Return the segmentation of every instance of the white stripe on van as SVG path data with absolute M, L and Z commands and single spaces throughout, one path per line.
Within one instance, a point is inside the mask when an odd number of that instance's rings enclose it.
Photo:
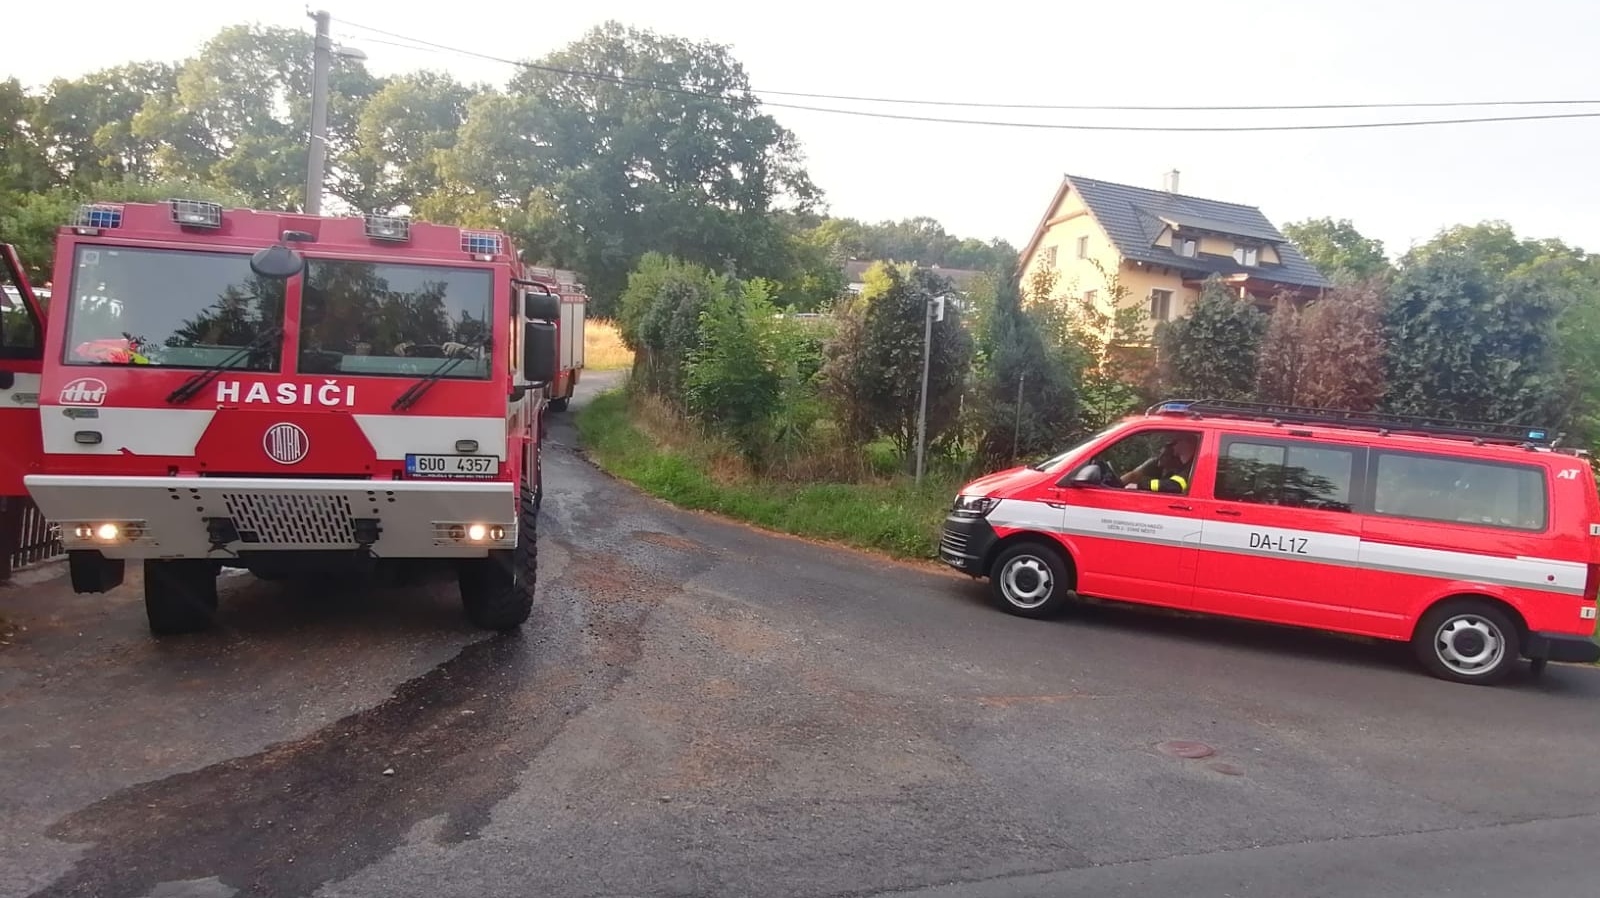
M 1352 535 L 1274 526 L 1261 526 L 1180 516 L 1098 509 L 1073 505 L 1053 506 L 1042 501 L 1001 500 L 987 517 L 991 524 L 1003 527 L 1196 548 L 1204 550 L 1489 583 L 1563 594 L 1583 595 L 1588 571 L 1585 563 L 1524 556 L 1512 557 L 1371 542 Z

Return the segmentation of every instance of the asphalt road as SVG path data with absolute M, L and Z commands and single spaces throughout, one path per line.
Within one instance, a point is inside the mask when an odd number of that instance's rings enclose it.
M 540 544 L 540 603 L 523 636 L 489 639 L 464 624 L 451 583 L 372 591 L 228 579 L 219 632 L 160 643 L 147 636 L 136 580 L 110 596 L 73 596 L 51 568 L 0 589 L 0 612 L 22 627 L 0 650 L 0 894 L 128 896 L 820 896 L 904 893 L 916 896 L 1562 896 L 1595 893 L 1600 835 L 1600 669 L 1552 666 L 1543 678 L 1490 689 L 1451 685 L 1418 674 L 1402 650 L 1272 629 L 1091 606 L 1060 622 L 1028 622 L 990 609 L 981 586 L 946 573 L 775 537 L 663 507 L 599 473 L 574 452 L 575 434 L 565 421 L 553 425 Z

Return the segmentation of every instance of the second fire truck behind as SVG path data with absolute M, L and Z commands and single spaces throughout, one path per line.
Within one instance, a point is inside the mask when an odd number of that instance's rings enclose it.
M 560 296 L 527 278 L 506 235 L 379 217 L 324 218 L 177 202 L 85 207 L 59 237 L 54 282 L 58 288 L 46 322 L 34 460 L 23 483 L 46 517 L 59 525 L 77 592 L 101 592 L 121 584 L 127 561 L 141 561 L 151 631 L 170 634 L 204 628 L 215 616 L 219 568 L 239 566 L 267 579 L 314 571 L 397 571 L 417 562 L 454 564 L 467 617 L 484 629 L 511 630 L 527 620 L 534 590 L 536 518 L 541 496 L 540 425 L 559 366 Z

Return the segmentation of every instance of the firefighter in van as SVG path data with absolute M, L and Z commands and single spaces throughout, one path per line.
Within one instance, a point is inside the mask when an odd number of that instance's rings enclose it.
M 1187 493 L 1199 437 L 1191 433 L 1179 433 L 1169 440 L 1160 453 L 1120 478 L 1125 489 L 1173 493 Z

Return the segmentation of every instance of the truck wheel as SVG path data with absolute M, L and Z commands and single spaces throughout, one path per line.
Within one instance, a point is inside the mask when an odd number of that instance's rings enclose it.
M 94 550 L 73 550 L 68 552 L 69 578 L 75 593 L 81 594 L 109 592 L 122 584 L 124 580 L 126 564 L 124 559 L 107 559 L 101 552 Z
M 563 412 L 567 410 L 570 402 L 570 396 L 565 396 L 557 399 L 553 399 L 549 401 L 549 409 L 553 412 Z
M 172 635 L 204 631 L 213 624 L 218 603 L 217 586 L 217 571 L 213 562 L 199 559 L 164 560 L 148 559 L 144 563 L 144 596 L 150 631 L 156 635 Z
M 510 550 L 492 550 L 487 558 L 462 560 L 458 568 L 458 582 L 465 612 L 470 622 L 481 629 L 509 632 L 517 629 L 530 617 L 536 581 L 536 535 L 537 511 L 532 490 L 525 485 L 520 496 L 520 517 L 516 549 Z

